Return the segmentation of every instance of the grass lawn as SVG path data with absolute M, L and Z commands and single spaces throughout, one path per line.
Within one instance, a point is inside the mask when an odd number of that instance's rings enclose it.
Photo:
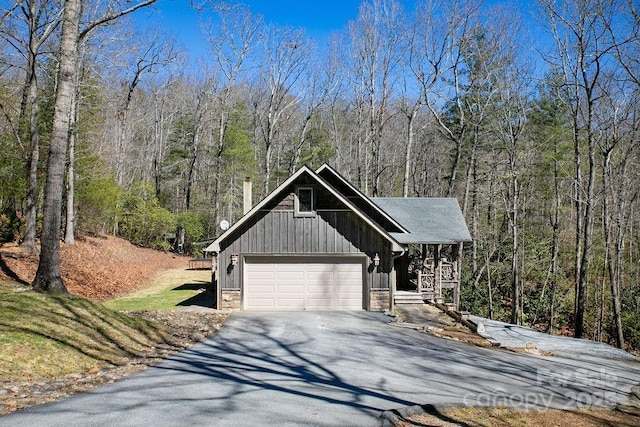
M 187 305 L 201 294 L 202 290 L 210 285 L 211 271 L 207 269 L 203 270 L 174 269 L 165 271 L 154 278 L 148 285 L 133 293 L 105 303 L 108 308 L 118 311 L 142 311 L 146 310 L 163 311 L 176 310 L 183 305 Z
M 166 327 L 138 318 L 130 317 L 83 298 L 33 292 L 26 287 L 16 283 L 0 282 L 0 369 L 0 381 L 32 381 L 57 377 L 72 373 L 82 372 L 102 366 L 123 364 L 129 358 L 145 354 L 149 349 L 169 338 L 171 334 Z
M 0 362 L 0 381 L 36 381 L 123 363 L 129 358 L 144 355 L 149 349 L 170 338 L 170 332 L 167 327 L 136 317 L 127 316 L 118 311 L 176 310 L 180 305 L 199 295 L 210 279 L 210 270 L 195 270 L 176 269 L 166 271 L 159 275 L 148 285 L 133 294 L 104 304 L 90 301 L 84 298 L 33 292 L 27 287 L 16 283 L 0 282 Z

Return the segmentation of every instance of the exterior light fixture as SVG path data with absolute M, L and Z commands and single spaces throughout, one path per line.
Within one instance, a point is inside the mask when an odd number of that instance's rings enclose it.
M 238 264 L 239 256 L 239 254 L 237 253 L 232 253 L 230 257 L 231 261 L 231 264 L 234 266 Z
M 380 262 L 380 258 L 378 253 L 375 253 L 374 257 L 373 258 L 373 263 L 375 267 L 379 266 Z

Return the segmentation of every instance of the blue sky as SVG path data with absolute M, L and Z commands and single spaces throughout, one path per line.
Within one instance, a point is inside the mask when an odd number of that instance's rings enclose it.
M 343 30 L 349 21 L 357 17 L 360 0 L 245 0 L 237 2 L 247 6 L 253 14 L 262 15 L 267 23 L 305 29 L 308 35 L 320 41 L 333 32 Z M 146 10 L 140 11 L 134 15 L 133 19 L 137 26 L 153 28 L 158 27 L 163 28 L 170 34 L 195 57 L 207 50 L 202 38 L 198 13 L 190 8 L 189 0 L 159 0 L 153 10 Z M 415 3 L 409 0 L 401 0 L 404 5 Z
M 284 26 L 288 26 L 305 29 L 308 35 L 314 38 L 321 44 L 329 34 L 344 29 L 348 22 L 356 18 L 361 0 L 246 0 L 239 2 L 245 5 L 255 14 L 262 15 L 267 23 Z M 191 61 L 196 60 L 201 56 L 206 55 L 207 47 L 203 39 L 200 27 L 200 19 L 197 12 L 190 8 L 190 0 L 159 0 L 153 10 L 143 10 L 135 13 L 133 19 L 136 25 L 142 28 L 160 28 L 167 32 L 171 37 L 175 37 L 179 45 L 188 51 Z M 510 8 L 519 9 L 530 21 L 531 1 L 525 0 L 488 0 L 485 4 L 492 5 L 501 3 Z M 412 10 L 414 6 L 420 0 L 399 0 L 406 10 Z M 225 0 L 232 4 L 234 0 Z
M 247 0 L 243 2 L 255 13 L 262 15 L 267 22 L 295 27 L 304 27 L 312 37 L 322 37 L 334 31 L 340 30 L 351 20 L 357 16 L 360 0 Z

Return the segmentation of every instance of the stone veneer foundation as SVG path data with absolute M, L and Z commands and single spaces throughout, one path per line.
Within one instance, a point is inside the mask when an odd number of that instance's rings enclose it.
M 384 311 L 389 309 L 389 289 L 371 289 L 370 294 L 370 298 L 369 311 Z
M 222 293 L 221 297 L 220 308 L 222 310 L 236 310 L 236 311 L 241 309 L 241 297 L 240 290 L 232 289 L 222 289 Z

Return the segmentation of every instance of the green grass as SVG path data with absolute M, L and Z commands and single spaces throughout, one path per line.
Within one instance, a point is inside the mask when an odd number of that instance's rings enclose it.
M 122 364 L 129 358 L 144 355 L 152 347 L 169 339 L 170 333 L 166 327 L 138 318 L 128 316 L 83 298 L 32 292 L 20 284 L 0 282 L 0 355 L 0 381 L 19 381 L 52 378 L 72 373 L 83 372 L 97 367 Z
M 139 291 L 129 295 L 115 299 L 104 304 L 109 308 L 118 311 L 142 311 L 146 310 L 161 311 L 172 311 L 178 309 L 181 304 L 195 297 L 207 286 L 210 279 L 210 271 L 182 271 L 170 270 L 158 276 L 148 285 Z
M 118 311 L 142 311 L 146 310 L 161 311 L 167 311 L 176 310 L 181 302 L 185 301 L 198 294 L 200 291 L 188 290 L 182 290 L 166 289 L 154 294 L 143 296 L 129 296 L 110 301 L 104 304 L 110 309 Z

